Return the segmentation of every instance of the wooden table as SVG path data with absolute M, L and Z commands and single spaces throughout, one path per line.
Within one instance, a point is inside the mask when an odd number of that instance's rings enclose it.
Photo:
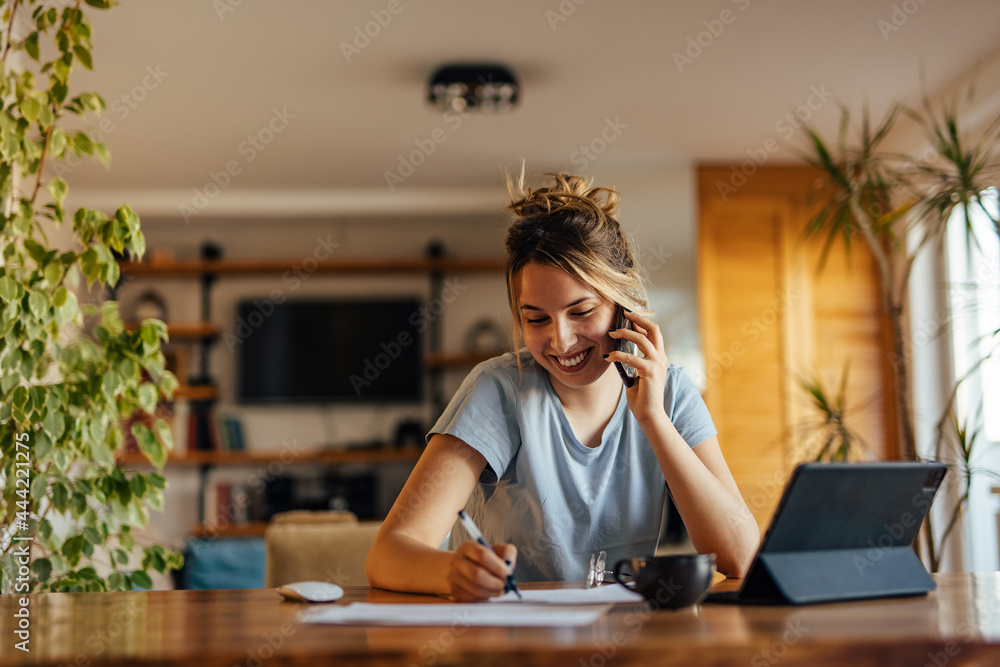
M 599 667 L 607 665 L 737 665 L 755 667 L 798 665 L 878 666 L 893 665 L 1000 665 L 1000 573 L 936 575 L 939 589 L 926 597 L 792 607 L 747 607 L 707 605 L 676 611 L 650 611 L 640 605 L 619 605 L 593 625 L 575 628 L 475 628 L 460 625 L 429 627 L 353 627 L 300 624 L 297 619 L 303 605 L 282 601 L 272 589 L 117 593 L 46 594 L 29 596 L 30 654 L 15 649 L 19 595 L 0 598 L 0 663 L 59 665 L 206 665 L 259 667 L 277 665 L 493 665 Z M 343 601 L 449 603 L 443 599 L 351 587 Z M 722 581 L 716 590 L 732 589 L 738 582 Z

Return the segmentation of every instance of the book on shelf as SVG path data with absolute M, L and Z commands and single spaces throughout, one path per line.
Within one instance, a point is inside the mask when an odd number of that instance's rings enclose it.
M 245 451 L 245 445 L 241 420 L 236 416 L 232 414 L 220 411 L 216 415 L 213 421 L 216 427 L 218 435 L 218 449 L 225 451 Z
M 223 439 L 225 434 L 220 427 L 220 421 L 221 417 L 214 408 L 210 408 L 207 416 L 210 441 L 212 450 L 219 451 L 228 449 Z
M 187 433 L 188 437 L 187 451 L 245 451 L 246 447 L 241 420 L 235 415 L 218 410 L 209 404 L 193 403 L 188 406 L 189 413 Z
M 189 415 L 188 403 L 184 401 L 178 401 L 173 404 L 173 414 L 170 422 L 173 439 L 173 453 L 182 455 L 190 449 L 188 429 Z
M 205 494 L 203 525 L 221 528 L 263 520 L 264 506 L 262 489 L 250 484 L 226 481 L 218 481 L 207 486 Z

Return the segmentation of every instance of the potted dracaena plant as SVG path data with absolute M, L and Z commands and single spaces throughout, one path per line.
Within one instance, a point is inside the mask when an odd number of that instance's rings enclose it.
M 0 198 L 3 204 L 0 220 L 0 437 L 3 471 L 0 498 L 0 551 L 2 592 L 131 590 L 153 586 L 149 572 L 179 569 L 182 556 L 159 545 L 138 546 L 133 531 L 146 524 L 149 508 L 162 509 L 163 476 L 126 470 L 117 463 L 125 436 L 122 425 L 128 420 L 141 452 L 156 466 L 162 466 L 173 440 L 166 422 L 153 416 L 157 402 L 176 388 L 176 379 L 166 370 L 160 344 L 167 337 L 164 323 L 149 319 L 133 330 L 124 328 L 116 302 L 82 303 L 84 282 L 92 290 L 115 284 L 120 276 L 115 254 L 140 257 L 145 244 L 137 215 L 125 204 L 111 216 L 81 207 L 70 215 L 64 208 L 69 185 L 63 178 L 46 176 L 46 164 L 92 155 L 107 164 L 107 148 L 84 132 L 70 132 L 61 125 L 67 114 L 82 115 L 104 109 L 104 101 L 96 93 L 69 94 L 69 78 L 75 67 L 92 68 L 90 9 L 109 9 L 113 0 L 62 1 L 0 0 L 3 15 L 0 36 Z
M 819 210 L 807 228 L 807 235 L 826 236 L 826 248 L 839 238 L 849 247 L 859 240 L 868 247 L 876 261 L 882 306 L 890 324 L 892 347 L 891 357 L 898 418 L 899 450 L 905 459 L 918 460 L 912 397 L 911 347 L 907 322 L 907 302 L 910 276 L 918 255 L 924 252 L 941 252 L 947 227 L 954 214 L 960 215 L 971 236 L 973 214 L 985 214 L 1000 234 L 1000 222 L 988 204 L 986 191 L 997 186 L 1000 172 L 996 149 L 1000 143 L 1000 117 L 973 133 L 962 130 L 957 102 L 936 107 L 927 101 L 917 110 L 894 104 L 878 124 L 872 124 L 866 109 L 856 133 L 851 131 L 850 113 L 843 107 L 839 134 L 835 142 L 826 141 L 813 127 L 804 128 L 809 143 L 805 160 L 823 174 L 814 193 L 819 199 Z M 974 440 L 963 423 L 949 438 L 939 426 L 935 457 L 946 461 L 950 457 L 942 450 L 951 444 L 964 488 L 941 540 L 953 529 L 956 516 L 968 498 L 968 474 Z M 910 118 L 921 126 L 929 142 L 930 150 L 919 158 L 884 149 L 885 141 L 900 119 Z M 940 541 L 936 542 L 929 515 L 921 538 L 932 570 L 938 569 Z M 827 255 L 821 254 L 821 267 Z

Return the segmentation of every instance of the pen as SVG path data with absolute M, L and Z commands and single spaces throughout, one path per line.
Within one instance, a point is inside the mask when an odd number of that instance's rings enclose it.
M 474 522 L 464 510 L 459 510 L 458 515 L 459 519 L 466 531 L 473 540 L 486 547 L 492 549 L 491 545 L 488 543 Z M 504 592 L 512 591 L 517 595 L 519 599 L 523 599 L 514 581 L 512 570 L 507 574 L 507 580 Z M 511 565 L 511 561 L 506 561 L 509 568 Z

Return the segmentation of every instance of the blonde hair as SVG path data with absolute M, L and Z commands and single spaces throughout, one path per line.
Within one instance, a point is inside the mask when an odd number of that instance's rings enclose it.
M 533 190 L 525 186 L 523 167 L 517 179 L 507 178 L 510 206 L 514 219 L 507 228 L 505 245 L 507 295 L 513 319 L 514 351 L 520 349 L 523 339 L 519 310 L 519 272 L 529 263 L 552 266 L 577 278 L 603 299 L 643 314 L 647 314 L 648 298 L 631 243 L 625 236 L 614 216 L 618 208 L 618 193 L 611 187 L 592 187 L 589 180 L 583 177 L 557 173 L 546 174 L 554 179 L 551 185 Z

